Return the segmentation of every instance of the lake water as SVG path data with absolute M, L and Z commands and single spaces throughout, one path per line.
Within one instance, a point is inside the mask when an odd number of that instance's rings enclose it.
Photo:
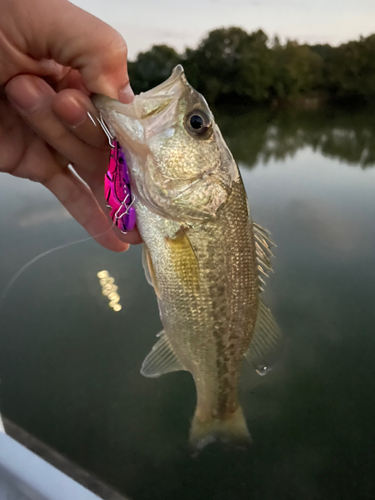
M 375 499 L 374 459 L 375 397 L 375 115 L 374 110 L 356 111 L 325 110 L 305 112 L 233 111 L 219 117 L 219 123 L 242 172 L 254 220 L 270 230 L 277 245 L 274 273 L 268 281 L 264 297 L 287 338 L 287 350 L 278 365 L 265 377 L 260 377 L 244 364 L 240 397 L 254 443 L 249 451 L 234 451 L 215 444 L 193 459 L 187 448 L 188 432 L 195 405 L 195 389 L 190 374 L 180 371 L 153 380 L 140 376 L 140 366 L 161 327 L 153 290 L 146 282 L 141 264 L 141 246 L 133 247 L 127 254 L 114 254 L 91 241 L 48 254 L 22 273 L 0 305 L 0 408 L 4 415 L 134 500 L 228 500 Z M 43 187 L 2 174 L 0 178 L 0 291 L 23 264 L 45 250 L 86 237 L 84 232 Z M 115 313 L 102 293 L 96 272 L 105 269 L 116 279 L 122 311 Z

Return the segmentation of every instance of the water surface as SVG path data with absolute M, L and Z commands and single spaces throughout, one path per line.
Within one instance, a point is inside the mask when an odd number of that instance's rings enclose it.
M 240 396 L 254 442 L 249 452 L 232 451 L 217 445 L 192 458 L 187 449 L 189 423 L 195 407 L 195 388 L 189 373 L 173 373 L 157 379 L 146 379 L 138 373 L 161 328 L 154 292 L 144 279 L 139 246 L 124 254 L 113 254 L 91 241 L 52 253 L 38 261 L 21 275 L 0 305 L 0 408 L 7 417 L 135 500 L 213 499 L 361 499 L 374 498 L 375 344 L 374 326 L 375 246 L 375 115 L 373 110 L 353 111 L 324 110 L 310 113 L 231 110 L 220 116 L 218 121 L 242 172 L 254 220 L 269 229 L 277 244 L 274 275 L 268 280 L 265 298 L 287 338 L 287 350 L 281 362 L 265 377 L 257 376 L 248 365 L 244 366 Z M 42 186 L 4 175 L 0 175 L 0 290 L 4 289 L 11 277 L 25 262 L 49 248 L 85 237 L 85 233 Z M 96 273 L 105 268 L 115 277 L 123 309 L 115 314 L 102 294 Z

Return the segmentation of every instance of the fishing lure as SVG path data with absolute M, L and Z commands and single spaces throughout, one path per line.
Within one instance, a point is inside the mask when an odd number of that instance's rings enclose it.
M 135 209 L 132 205 L 133 199 L 131 192 L 129 174 L 124 154 L 119 142 L 114 139 L 112 142 L 112 147 L 107 171 L 105 175 L 105 196 L 108 206 L 111 210 L 110 215 L 113 221 L 123 233 L 126 233 L 134 228 L 136 221 L 136 214 Z

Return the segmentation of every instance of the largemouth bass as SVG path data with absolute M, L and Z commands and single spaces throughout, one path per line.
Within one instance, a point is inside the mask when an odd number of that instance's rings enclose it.
M 281 334 L 271 313 L 260 298 L 263 280 L 260 275 L 271 268 L 272 244 L 267 231 L 251 221 L 246 194 L 238 168 L 203 97 L 188 84 L 183 69 L 179 64 L 168 80 L 155 88 L 136 97 L 133 103 L 125 105 L 105 96 L 95 96 L 94 102 L 110 130 L 124 150 L 130 174 L 138 227 L 144 242 L 143 263 L 147 279 L 155 289 L 164 330 L 157 335 L 159 339 L 143 363 L 141 373 L 147 377 L 156 377 L 168 372 L 186 369 L 193 375 L 197 392 L 197 405 L 190 432 L 191 443 L 200 448 L 213 439 L 249 440 L 249 433 L 238 398 L 238 388 L 243 357 L 247 358 L 260 374 L 268 370 L 268 357 L 276 352 L 281 341 Z

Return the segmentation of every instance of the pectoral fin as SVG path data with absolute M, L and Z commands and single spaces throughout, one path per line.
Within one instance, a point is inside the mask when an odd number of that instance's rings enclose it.
M 146 278 L 149 284 L 154 287 L 155 292 L 158 298 L 160 298 L 160 292 L 158 286 L 155 272 L 151 257 L 149 252 L 145 244 L 143 244 L 142 258 L 142 262 Z
M 173 238 L 166 237 L 165 240 L 170 252 L 170 259 L 171 265 L 176 275 L 182 284 L 198 289 L 199 287 L 200 274 L 199 269 L 199 263 L 195 252 L 189 239 L 187 231 L 182 226 Z
M 265 304 L 260 298 L 257 318 L 254 333 L 249 347 L 245 355 L 246 359 L 251 363 L 256 371 L 260 375 L 265 375 L 274 365 L 282 354 L 284 345 L 284 339 L 280 330 L 271 312 Z
M 154 378 L 166 373 L 185 369 L 178 359 L 163 329 L 158 335 L 159 339 L 145 359 L 142 365 L 141 372 L 145 377 Z

